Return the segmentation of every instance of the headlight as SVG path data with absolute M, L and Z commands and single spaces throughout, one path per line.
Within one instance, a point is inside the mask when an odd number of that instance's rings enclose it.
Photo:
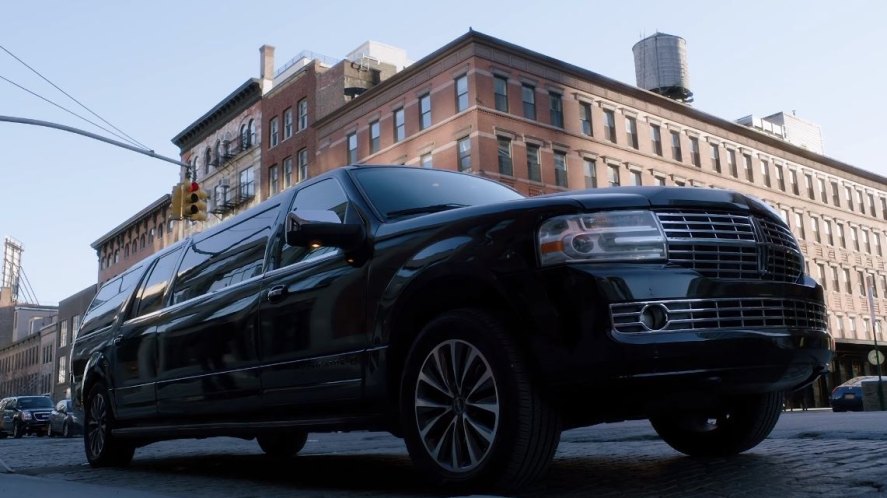
M 666 255 L 665 236 L 651 211 L 611 211 L 560 216 L 546 220 L 539 229 L 538 238 L 540 261 L 543 266 L 567 262 L 577 262 L 588 261 L 593 262 L 623 260 L 635 261 L 664 259 Z
M 22 419 L 27 421 L 32 419 L 32 414 L 29 412 L 25 411 L 23 412 L 22 413 Z

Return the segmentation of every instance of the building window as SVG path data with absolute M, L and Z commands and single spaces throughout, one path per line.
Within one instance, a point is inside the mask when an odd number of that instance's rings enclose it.
M 821 178 L 817 178 L 818 185 L 820 193 L 820 201 L 826 204 L 828 203 L 828 197 L 825 180 Z
M 458 163 L 459 171 L 464 172 L 471 171 L 471 145 L 469 137 L 465 137 L 458 140 L 457 144 L 458 152 Z
M 69 322 L 67 320 L 63 320 L 59 322 L 60 326 L 59 337 L 59 348 L 66 347 L 68 342 L 68 326 Z
M 370 152 L 373 153 L 377 152 L 380 148 L 380 124 L 378 120 L 370 122 L 369 129 Z
M 651 131 L 651 139 L 653 151 L 657 155 L 662 157 L 662 148 L 661 133 L 660 126 L 653 124 L 652 123 L 650 127 Z
M 815 200 L 815 194 L 813 180 L 812 175 L 806 173 L 804 174 L 805 180 L 805 184 L 807 192 L 808 198 Z
M 747 181 L 752 182 L 754 181 L 754 176 L 752 162 L 752 156 L 745 154 L 743 156 L 744 161 L 745 175 Z
M 721 166 L 719 150 L 719 144 L 711 144 L 711 162 L 713 170 L 719 173 L 721 172 Z
M 239 175 L 239 191 L 241 199 L 252 199 L 255 195 L 254 172 L 253 168 L 248 168 L 248 169 L 241 171 Z
M 654 176 L 654 180 L 656 185 L 659 186 L 664 186 L 666 185 L 666 181 L 665 177 L 661 176 Z
M 540 147 L 533 144 L 526 144 L 528 174 L 528 178 L 530 181 L 541 182 L 540 151 Z
M 419 97 L 420 126 L 420 129 L 423 130 L 431 126 L 432 121 L 431 110 L 431 99 L 430 94 L 425 94 Z
M 875 202 L 873 194 L 869 193 L 867 195 L 868 199 L 869 211 L 871 216 L 875 217 L 877 216 L 876 211 Z
M 671 137 L 672 159 L 679 162 L 682 162 L 682 152 L 681 143 L 680 132 L 676 131 L 671 131 L 670 133 Z
M 555 92 L 549 92 L 550 114 L 550 124 L 559 128 L 564 128 L 562 95 Z
M 845 199 L 849 210 L 854 211 L 854 205 L 852 197 L 852 192 L 851 187 L 847 186 L 845 188 Z
M 858 237 L 858 232 L 856 227 L 851 226 L 850 229 L 850 236 L 852 244 L 854 250 L 858 252 L 860 249 Z
M 776 164 L 774 166 L 777 185 L 780 190 L 785 191 L 785 184 L 782 165 Z
M 819 278 L 819 283 L 823 286 L 824 290 L 828 290 L 827 283 L 827 279 L 826 275 L 825 266 L 823 263 L 817 263 Z
M 850 280 L 850 271 L 846 268 L 842 268 L 842 278 L 844 285 L 845 292 L 849 295 L 852 291 Z
M 887 198 L 883 197 L 881 199 L 882 216 L 886 221 L 887 219 Z
M 269 169 L 269 190 L 272 195 L 278 193 L 280 188 L 279 177 L 279 170 L 277 165 L 272 165 Z
M 836 232 L 839 243 L 841 247 L 846 249 L 846 244 L 844 235 L 844 231 L 843 224 L 839 223 L 836 223 Z
M 284 140 L 285 140 L 291 137 L 293 133 L 293 114 L 291 108 L 287 108 L 284 112 Z
M 589 136 L 593 136 L 592 123 L 592 115 L 591 104 L 582 102 L 580 104 L 580 122 L 581 132 L 585 135 Z
M 529 119 L 536 120 L 535 94 L 535 87 L 528 84 L 522 84 L 522 100 L 524 117 Z
M 298 114 L 298 131 L 305 130 L 308 126 L 308 104 L 307 99 L 302 98 L 297 104 Z
M 509 109 L 508 104 L 508 81 L 506 77 L 502 76 L 494 76 L 494 98 L 496 111 L 508 112 Z
M 277 146 L 279 142 L 279 124 L 278 119 L 279 118 L 275 117 L 270 120 L 269 132 L 270 146 L 273 147 Z
M 798 233 L 798 237 L 801 239 L 806 239 L 806 234 L 803 222 L 803 217 L 801 213 L 796 212 L 794 213 L 795 223 L 795 227 Z
M 604 109 L 604 122 L 605 132 L 607 139 L 613 143 L 617 143 L 617 138 L 615 120 L 615 116 L 614 111 Z
M 632 183 L 633 186 L 642 186 L 642 173 L 639 171 L 633 170 L 629 173 L 631 173 Z
M 597 188 L 596 169 L 596 162 L 594 159 L 584 158 L 584 170 L 585 188 Z
M 791 187 L 792 193 L 799 196 L 799 188 L 797 176 L 797 172 L 793 169 L 789 169 L 789 179 Z
M 770 187 L 771 185 L 770 177 L 769 168 L 768 162 L 764 160 L 761 160 L 761 171 L 763 182 L 766 187 Z
M 456 112 L 460 112 L 465 111 L 468 107 L 468 87 L 467 74 L 459 77 L 455 79 L 456 102 Z
M 814 217 L 810 217 L 810 221 L 811 231 L 814 237 L 814 241 L 818 243 L 822 241 L 820 237 L 818 219 Z
M 561 151 L 554 151 L 554 162 L 555 180 L 555 184 L 560 187 L 566 188 L 568 187 L 567 168 L 566 153 Z
M 402 141 L 405 137 L 405 123 L 404 119 L 405 117 L 403 108 L 399 108 L 394 111 L 394 118 L 393 122 L 394 126 L 394 143 Z
M 620 182 L 619 167 L 616 165 L 608 165 L 608 185 L 611 187 L 615 187 L 620 186 Z
M 866 282 L 865 275 L 862 270 L 857 270 L 857 277 L 859 294 L 863 296 L 867 296 L 866 287 Z
M 58 373 L 58 384 L 67 384 L 67 356 L 61 356 L 57 359 L 59 360 Z
M 307 148 L 302 148 L 298 153 L 298 181 L 301 182 L 308 178 L 308 152 Z
M 880 236 L 877 232 L 872 232 L 872 238 L 874 242 L 875 251 L 878 256 L 883 256 L 881 247 Z M 885 289 L 885 294 L 887 294 L 887 289 Z
M 292 157 L 286 157 L 283 162 L 283 178 L 284 188 L 287 188 L 293 185 L 292 177 L 293 175 L 293 162 Z
M 627 142 L 632 148 L 638 149 L 637 125 L 635 117 L 625 116 L 625 127 Z
M 698 138 L 696 137 L 689 137 L 689 140 L 691 148 L 691 158 L 692 164 L 698 168 L 701 168 L 701 157 Z
M 840 207 L 840 198 L 838 182 L 834 181 L 832 183 L 831 181 L 832 189 L 832 201 L 834 205 Z
M 433 168 L 432 161 L 432 154 L 430 153 L 425 153 L 420 156 L 420 167 L 428 169 Z
M 836 291 L 840 291 L 838 272 L 838 271 L 837 267 L 833 266 L 831 267 L 832 281 L 832 288 Z
M 728 148 L 727 152 L 728 152 L 727 158 L 728 164 L 728 168 L 731 174 L 734 178 L 738 178 L 738 174 L 736 160 L 736 155 L 734 150 Z
M 355 133 L 357 132 L 346 134 L 347 153 L 346 164 L 353 164 L 357 162 L 358 157 L 358 153 L 357 134 Z
M 831 227 L 831 221 L 827 220 L 823 220 L 823 228 L 825 235 L 825 239 L 829 245 L 834 245 L 834 242 Z
M 513 176 L 513 166 L 511 148 L 511 139 L 500 136 L 497 137 L 498 147 L 498 165 L 500 174 L 509 176 Z

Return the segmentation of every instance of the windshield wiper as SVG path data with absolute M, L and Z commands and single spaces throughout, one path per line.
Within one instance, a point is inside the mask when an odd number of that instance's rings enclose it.
M 465 204 L 451 203 L 440 204 L 397 210 L 386 213 L 386 217 L 393 218 L 416 214 L 421 214 L 439 212 L 462 207 L 468 207 Z

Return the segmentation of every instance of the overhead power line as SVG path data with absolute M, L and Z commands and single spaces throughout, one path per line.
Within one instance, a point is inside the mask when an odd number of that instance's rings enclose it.
M 6 48 L 0 44 L 1 49 L 38 76 L 94 116 L 118 132 L 119 133 L 115 133 L 59 105 L 21 86 L 16 84 L 5 78 L 3 79 L 28 92 L 92 124 L 117 137 L 130 143 L 141 147 L 146 150 L 151 150 L 149 147 L 141 143 L 99 115 L 77 99 L 65 91 L 42 74 Z

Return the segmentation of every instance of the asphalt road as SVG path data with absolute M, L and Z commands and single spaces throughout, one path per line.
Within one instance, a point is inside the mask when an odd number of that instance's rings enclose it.
M 659 440 L 646 421 L 607 424 L 565 432 L 548 476 L 519 495 L 529 497 L 648 496 L 878 496 L 887 494 L 887 412 L 841 413 L 819 410 L 803 412 L 786 412 L 769 438 L 756 448 L 735 458 L 695 459 L 681 455 Z M 384 433 L 359 432 L 349 433 L 312 434 L 303 452 L 293 460 L 279 463 L 264 456 L 254 441 L 220 438 L 163 442 L 138 449 L 132 466 L 122 469 L 92 469 L 86 464 L 81 439 L 31 438 L 0 440 L 0 457 L 15 474 L 0 474 L 0 492 L 30 491 L 30 496 L 40 496 L 41 486 L 60 486 L 67 498 L 81 496 L 127 496 L 125 491 L 140 496 L 205 497 L 368 497 L 373 496 L 430 497 L 450 495 L 425 484 L 410 462 L 402 441 Z

